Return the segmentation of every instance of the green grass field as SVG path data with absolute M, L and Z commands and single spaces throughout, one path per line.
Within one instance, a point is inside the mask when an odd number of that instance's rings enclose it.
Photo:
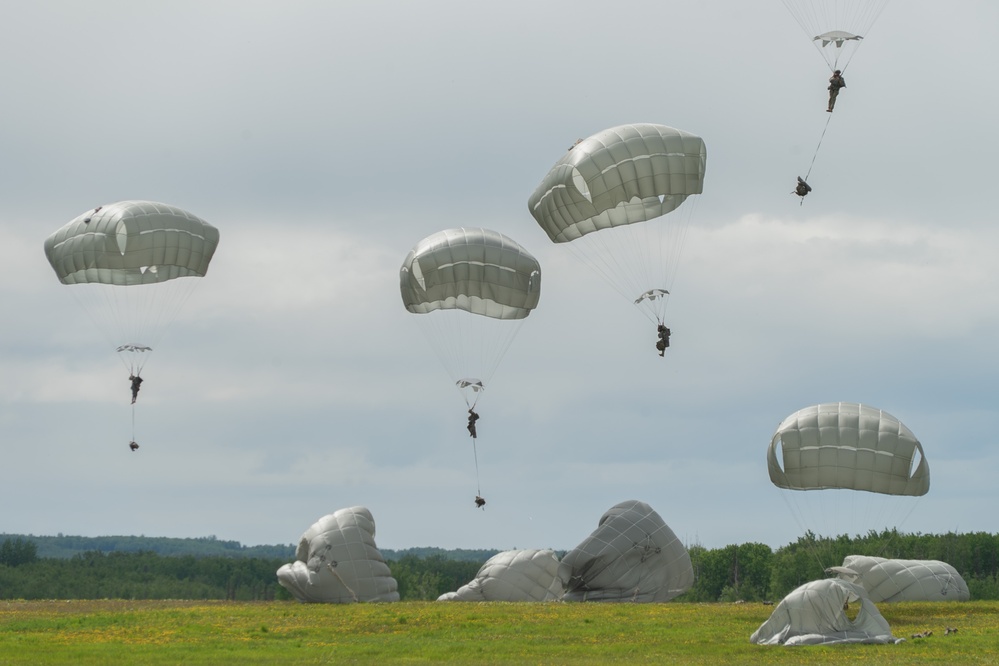
M 900 664 L 999 664 L 999 602 L 881 604 L 880 608 L 898 638 L 932 629 L 933 635 L 895 645 L 854 645 L 792 648 L 750 645 L 749 636 L 770 614 L 774 607 L 755 603 L 732 604 L 464 603 L 424 602 L 341 605 L 304 605 L 293 602 L 260 603 L 104 600 L 100 601 L 0 601 L 0 664 L 158 664 L 351 663 L 558 664 L 837 664 L 841 663 Z M 956 627 L 959 633 L 944 635 L 946 627 Z

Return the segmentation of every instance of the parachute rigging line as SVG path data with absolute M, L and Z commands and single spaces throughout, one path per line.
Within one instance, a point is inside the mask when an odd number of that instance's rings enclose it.
M 819 151 L 827 131 L 830 122 L 832 117 L 831 113 L 827 117 L 827 121 L 824 127 L 811 162 L 808 170 L 806 174 L 805 179 L 807 181 L 813 167 Z
M 343 579 L 336 570 L 336 568 L 332 563 L 326 562 L 326 566 L 331 573 L 335 576 L 348 592 L 352 598 L 355 603 L 360 602 L 356 594 Z
M 481 486 L 479 476 L 479 470 L 477 458 L 477 451 L 476 438 L 473 437 L 473 455 L 475 463 L 476 476 L 477 490 L 477 496 L 481 496 Z

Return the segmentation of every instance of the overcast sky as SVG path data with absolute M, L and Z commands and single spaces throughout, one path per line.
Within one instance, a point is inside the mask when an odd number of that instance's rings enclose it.
M 249 544 L 293 543 L 318 518 L 339 508 L 366 505 L 375 517 L 379 547 L 572 548 L 592 531 L 604 510 L 625 499 L 646 500 L 684 541 L 714 547 L 750 541 L 784 546 L 803 531 L 766 471 L 765 451 L 780 420 L 802 407 L 831 400 L 868 403 L 900 418 L 922 442 L 933 474 L 930 491 L 900 526 L 908 532 L 997 531 L 999 272 L 999 226 L 994 211 L 999 3 L 909 0 L 889 4 L 855 56 L 811 173 L 812 194 L 799 207 L 794 178 L 807 171 L 826 122 L 826 64 L 779 0 L 426 2 L 74 1 L 3 2 L 0 126 L 0 302 L 4 308 L 0 340 L 0 533 L 217 537 Z M 696 202 L 667 316 L 674 335 L 667 359 L 657 357 L 654 327 L 589 269 L 549 240 L 526 209 L 529 195 L 574 139 L 632 121 L 660 123 L 701 135 L 708 153 L 704 192 Z M 221 241 L 211 268 L 148 362 L 135 415 L 139 452 L 127 450 L 132 428 L 127 373 L 84 310 L 55 276 L 41 249 L 46 236 L 89 208 L 126 199 L 162 201 L 188 210 L 220 228 Z M 457 226 L 482 226 L 510 235 L 539 259 L 543 274 L 542 301 L 522 327 L 480 404 L 479 469 L 486 510 L 475 510 L 476 479 L 463 401 L 400 299 L 397 271 L 410 247 L 430 233 Z

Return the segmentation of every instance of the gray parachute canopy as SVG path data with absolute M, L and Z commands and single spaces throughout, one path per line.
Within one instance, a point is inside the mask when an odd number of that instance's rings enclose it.
M 70 286 L 69 291 L 87 311 L 132 375 L 139 375 L 145 361 L 143 352 L 151 351 L 206 274 L 219 242 L 219 230 L 198 217 L 175 206 L 155 202 L 131 200 L 104 205 L 81 214 L 49 236 L 44 243 L 45 255 L 61 283 Z
M 219 241 L 219 231 L 203 220 L 177 207 L 149 201 L 124 201 L 102 206 L 80 215 L 48 237 L 44 244 L 46 256 L 62 284 L 97 283 L 111 285 L 140 285 L 164 282 L 181 277 L 202 277 L 207 273 L 208 267 Z
M 305 531 L 296 550 L 296 561 L 282 566 L 277 571 L 278 582 L 292 593 L 298 601 L 317 603 L 388 602 L 399 601 L 397 581 L 391 576 L 389 568 L 375 544 L 375 523 L 369 510 L 361 505 L 340 510 L 321 518 Z
M 456 228 L 438 232 L 420 241 L 407 255 L 400 270 L 400 284 L 402 299 L 407 310 L 413 313 L 424 314 L 443 309 L 457 309 L 497 319 L 524 319 L 537 305 L 540 298 L 541 276 L 539 262 L 520 245 L 502 233 L 480 228 Z
M 792 414 L 781 422 L 772 438 L 767 455 L 768 470 L 772 482 L 778 487 L 792 490 L 851 489 L 891 495 L 920 496 L 928 492 L 930 480 L 929 468 L 920 443 L 909 429 L 896 418 L 879 409 L 857 403 L 835 402 L 806 407 Z
M 889 0 L 782 0 L 784 4 L 803 32 L 816 48 L 831 70 L 840 69 L 845 71 L 851 59 L 879 17 Z
M 789 593 L 775 608 L 769 619 L 760 626 L 750 637 L 750 643 L 766 645 L 818 645 L 848 643 L 896 643 L 900 640 L 893 637 L 888 623 L 868 597 L 863 587 L 838 579 L 826 579 L 807 583 Z M 844 608 L 850 603 L 859 603 L 860 607 L 852 621 Z
M 907 560 L 855 555 L 846 556 L 841 567 L 832 567 L 830 572 L 838 574 L 839 578 L 862 585 L 874 603 L 905 601 L 966 601 L 971 598 L 967 584 L 955 568 L 945 562 L 934 560 Z
M 658 514 L 646 503 L 634 499 L 616 504 L 601 517 L 598 528 L 586 539 L 563 557 L 558 575 L 566 584 L 565 601 L 612 601 L 665 602 L 689 590 L 695 580 L 688 551 Z
M 445 593 L 437 600 L 474 601 L 538 602 L 556 600 L 562 596 L 564 585 L 558 576 L 559 562 L 553 550 L 547 549 L 519 549 L 500 552 L 489 559 L 479 570 L 474 579 L 454 592 Z
M 529 199 L 528 204 L 531 214 L 554 242 L 567 242 L 591 233 L 614 227 L 643 222 L 667 214 L 681 205 L 689 195 L 702 193 L 707 149 L 699 136 L 664 125 L 637 123 L 606 129 L 576 144 L 552 167 Z
M 561 243 L 653 322 L 663 322 L 692 214 L 692 203 L 683 203 L 703 191 L 706 162 L 706 146 L 699 136 L 661 124 L 636 123 L 609 128 L 579 141 L 553 165 L 529 198 L 528 207 L 533 217 L 553 242 Z

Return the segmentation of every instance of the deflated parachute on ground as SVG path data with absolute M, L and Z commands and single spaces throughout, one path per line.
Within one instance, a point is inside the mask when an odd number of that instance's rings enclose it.
M 565 601 L 612 601 L 665 602 L 689 590 L 695 581 L 691 561 L 685 547 L 657 513 L 646 503 L 634 499 L 616 504 L 601 517 L 598 528 L 584 541 L 562 558 L 559 576 L 566 584 Z
M 444 601 L 485 601 L 536 602 L 557 600 L 562 596 L 564 585 L 558 576 L 559 562 L 553 550 L 547 549 L 504 550 L 490 558 L 479 570 L 474 579 L 454 592 L 445 593 L 438 599 Z
M 794 646 L 801 645 L 820 645 L 850 643 L 872 643 L 877 644 L 896 643 L 900 640 L 893 637 L 888 623 L 871 600 L 862 586 L 837 579 L 826 579 L 807 583 L 789 593 L 775 608 L 769 619 L 752 634 L 750 640 L 753 644 Z M 854 603 L 860 605 L 852 621 L 845 607 Z
M 661 322 L 688 226 L 690 203 L 685 214 L 676 211 L 690 196 L 702 193 L 706 162 L 706 147 L 700 136 L 660 124 L 637 123 L 609 128 L 576 143 L 548 172 L 529 199 L 528 206 L 533 217 L 553 242 L 565 244 L 627 299 Z
M 926 494 L 930 481 L 929 468 L 920 443 L 909 429 L 896 418 L 879 409 L 857 403 L 838 402 L 820 404 L 799 410 L 782 421 L 772 438 L 767 455 L 768 468 L 771 481 L 778 487 L 793 490 L 849 489 L 890 495 L 919 496 Z
M 934 560 L 907 560 L 855 555 L 848 555 L 841 566 L 831 568 L 829 572 L 838 574 L 839 578 L 861 585 L 867 592 L 873 602 L 922 601 L 966 601 L 971 598 L 967 584 L 955 568 L 945 562 Z
M 399 601 L 397 581 L 391 576 L 389 568 L 375 544 L 375 524 L 369 509 L 358 506 L 339 510 L 318 520 L 302 536 L 296 550 L 296 561 L 282 566 L 277 571 L 278 582 L 292 593 L 298 601 L 318 603 L 385 602 Z

